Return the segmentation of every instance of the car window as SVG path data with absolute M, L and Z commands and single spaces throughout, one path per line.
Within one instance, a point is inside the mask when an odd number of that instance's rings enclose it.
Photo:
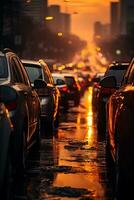
M 7 60 L 4 56 L 0 56 L 0 78 L 4 78 L 2 79 L 8 78 L 8 67 Z
M 56 76 L 53 76 L 55 86 L 56 85 L 65 85 L 65 81 L 60 77 Z
M 117 81 L 117 85 L 120 86 L 122 82 L 124 76 L 127 69 L 128 68 L 121 68 L 123 67 L 117 69 L 116 67 L 116 69 L 114 68 L 109 69 L 105 74 L 105 76 L 115 76 L 115 77 Z
M 67 85 L 71 86 L 75 83 L 75 79 L 73 77 L 65 76 L 65 78 Z
M 12 75 L 12 81 L 15 82 L 20 83 L 24 83 L 25 85 L 25 81 L 22 73 L 20 67 L 19 69 L 19 65 L 15 57 L 12 57 L 10 61 L 11 63 L 11 67 L 12 71 L 11 69 Z
M 46 82 L 52 84 L 53 86 L 54 82 L 54 81 L 51 73 L 48 67 L 46 66 L 45 65 L 44 72 L 44 78 Z
M 32 64 L 24 64 L 24 66 L 27 72 L 31 82 L 32 83 L 35 81 L 33 80 L 39 79 L 43 79 L 42 72 L 42 68 L 38 65 L 33 64 L 35 65 Z
M 46 70 L 42 70 L 44 71 L 43 76 L 44 74 L 44 79 L 47 83 L 51 83 L 51 81 L 48 74 Z
M 133 62 L 131 69 L 130 69 L 127 83 L 130 84 L 134 82 L 134 64 Z
M 30 81 L 26 71 L 24 68 L 24 67 L 19 59 L 20 58 L 16 58 L 20 66 L 23 76 L 23 77 L 25 81 L 25 82 L 26 85 L 30 85 Z

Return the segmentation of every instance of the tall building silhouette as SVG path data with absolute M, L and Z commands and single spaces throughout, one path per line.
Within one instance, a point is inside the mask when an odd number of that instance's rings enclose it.
M 60 10 L 60 6 L 58 5 L 52 5 L 48 7 L 48 15 L 53 17 L 53 19 L 52 20 L 48 22 L 48 26 L 49 28 L 52 32 L 58 34 L 56 33 L 61 32 L 65 35 L 66 35 L 70 33 L 70 31 L 71 27 L 70 29 L 71 19 L 70 14 L 66 13 L 62 13 Z
M 134 25 L 134 1 L 132 0 L 121 0 L 119 1 L 120 5 L 120 22 L 121 34 L 126 34 L 130 32 Z
M 45 22 L 45 16 L 47 16 L 47 12 L 48 0 L 25 0 L 27 1 L 23 1 L 22 5 L 23 3 L 22 9 L 23 15 L 28 16 L 32 19 L 34 23 L 36 23 L 41 24 Z
M 116 37 L 119 33 L 119 2 L 111 2 L 110 5 L 110 15 L 111 29 L 111 35 L 112 37 Z

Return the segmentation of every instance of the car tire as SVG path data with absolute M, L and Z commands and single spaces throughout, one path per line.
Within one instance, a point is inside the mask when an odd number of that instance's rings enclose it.
M 100 103 L 98 107 L 97 122 L 97 127 L 99 136 L 100 135 L 105 136 L 106 130 L 106 113 L 105 104 L 104 103 Z
M 63 105 L 64 112 L 65 111 L 67 111 L 69 107 L 69 103 L 68 100 L 66 100 Z
M 54 121 L 55 120 L 51 119 L 42 118 L 41 123 L 41 137 L 50 136 L 54 135 L 53 134 L 54 128 Z
M 80 96 L 78 94 L 74 100 L 74 105 L 77 106 L 79 105 L 80 101 Z
M 113 191 L 113 200 L 115 196 L 115 177 L 116 179 L 115 172 L 115 164 L 114 162 L 111 154 L 109 141 L 108 136 L 106 136 L 106 149 L 105 148 L 106 154 L 106 164 L 107 172 L 107 176 L 110 182 L 110 185 L 113 187 L 111 188 Z M 109 133 L 105 134 L 107 135 Z
M 56 118 L 54 122 L 54 128 L 56 128 L 57 129 L 59 125 L 59 110 L 56 115 Z
M 5 170 L 4 175 L 4 181 L 2 189 L 1 193 L 0 191 L 1 195 L 0 193 L 2 199 L 9 200 L 12 195 L 13 190 L 12 188 L 15 175 L 14 173 L 14 169 L 12 161 L 12 155 L 10 147 L 9 147 L 7 155 Z
M 18 163 L 17 167 L 17 171 L 16 172 L 18 177 L 23 177 L 25 172 L 26 166 L 27 162 L 26 164 L 27 158 L 26 160 L 27 156 L 27 152 L 26 137 L 26 132 L 25 128 L 23 128 L 21 137 L 20 142 L 20 151 L 18 155 L 17 163 Z

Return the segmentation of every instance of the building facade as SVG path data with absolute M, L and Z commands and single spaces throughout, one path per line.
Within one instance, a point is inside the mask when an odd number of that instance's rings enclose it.
M 119 2 L 111 2 L 110 5 L 110 15 L 111 29 L 111 36 L 114 37 L 118 36 L 120 28 L 119 19 Z
M 134 28 L 134 1 L 132 0 L 120 0 L 120 25 L 121 34 L 125 34 L 124 35 L 129 33 L 130 31 L 131 33 L 131 29 L 134 29 L 133 26 Z
M 24 16 L 29 16 L 32 20 L 35 23 L 39 24 L 43 24 L 45 21 L 45 16 L 47 16 L 47 11 L 48 1 L 46 0 L 26 0 L 28 1 L 23 1 L 22 10 Z
M 48 11 L 48 15 L 52 17 L 53 19 L 50 21 L 48 21 L 48 27 L 51 31 L 52 32 L 56 34 L 60 33 L 59 32 L 63 34 L 63 35 L 67 35 L 70 34 L 71 24 L 71 18 L 70 14 L 66 13 L 61 13 L 60 8 L 60 6 L 58 5 L 51 5 L 50 7 L 49 5 Z

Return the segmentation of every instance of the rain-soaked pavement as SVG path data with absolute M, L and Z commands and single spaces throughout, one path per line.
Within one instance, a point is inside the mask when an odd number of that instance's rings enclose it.
M 28 169 L 24 181 L 21 180 L 16 183 L 15 194 L 16 192 L 14 199 L 17 200 L 21 199 L 32 200 L 78 200 L 112 200 L 112 190 L 110 184 L 108 180 L 106 171 L 105 154 L 105 142 L 97 135 L 97 131 L 95 122 L 96 116 L 92 109 L 92 88 L 89 88 L 81 99 L 80 105 L 78 107 L 70 106 L 69 110 L 65 113 L 61 113 L 60 119 L 60 123 L 59 128 L 53 137 L 48 138 L 44 137 L 41 142 L 41 147 L 40 152 L 37 152 L 32 155 L 30 160 Z

